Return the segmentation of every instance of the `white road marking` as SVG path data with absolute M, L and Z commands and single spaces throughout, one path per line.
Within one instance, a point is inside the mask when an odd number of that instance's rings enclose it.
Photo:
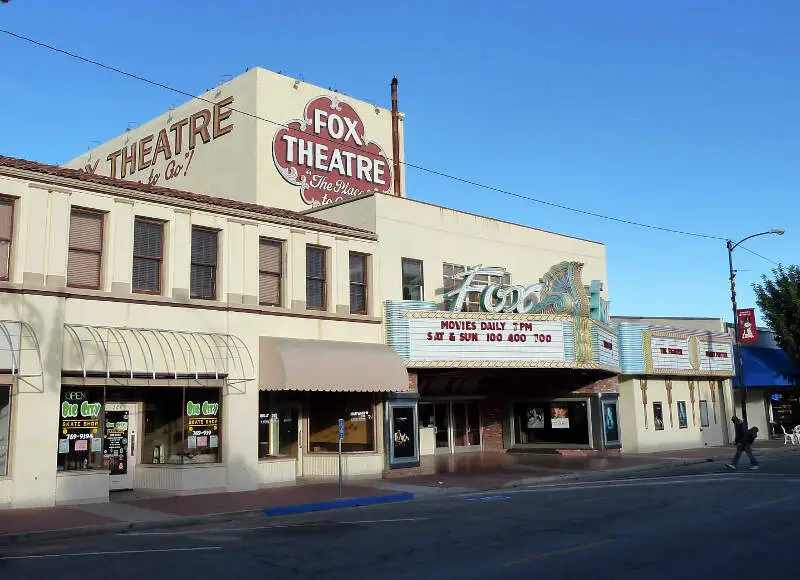
M 101 556 L 116 555 L 146 554 L 151 553 L 184 552 L 222 550 L 222 546 L 211 546 L 209 547 L 175 548 L 161 549 L 135 550 L 86 552 L 80 553 L 45 554 L 37 555 L 11 556 L 0 557 L 0 561 L 9 560 L 16 560 L 37 559 L 67 557 Z
M 123 536 L 176 536 L 197 535 L 206 532 L 217 534 L 229 532 L 257 531 L 261 530 L 280 529 L 300 527 L 307 527 L 333 525 L 360 524 L 371 524 L 405 522 L 424 521 L 431 518 L 421 517 L 419 518 L 403 518 L 371 520 L 342 521 L 312 522 L 267 525 L 263 526 L 220 528 L 196 529 L 179 531 L 127 532 L 121 532 L 116 535 Z

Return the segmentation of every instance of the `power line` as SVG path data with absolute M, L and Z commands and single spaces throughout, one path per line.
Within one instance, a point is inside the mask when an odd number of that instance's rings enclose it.
M 746 247 L 742 246 L 741 247 L 741 248 L 750 253 L 762 259 L 771 263 L 776 266 L 779 266 L 780 264 L 771 259 L 760 254 Z
M 593 212 L 538 198 L 458 176 L 405 161 L 398 161 L 403 165 L 430 174 L 475 187 L 512 197 L 571 212 L 607 220 L 622 224 L 704 239 L 725 240 L 725 238 L 718 236 L 665 227 Z M 0 32 L 12 37 L 104 69 L 190 98 L 199 100 L 214 105 L 214 101 L 142 76 L 118 68 L 66 50 L 5 29 L 0 29 Z M 289 129 L 288 125 L 242 110 L 230 106 L 231 110 L 246 116 L 281 127 Z M 339 143 L 327 138 L 319 137 L 323 140 L 340 145 Z M 394 161 L 391 157 L 386 156 L 387 160 Z

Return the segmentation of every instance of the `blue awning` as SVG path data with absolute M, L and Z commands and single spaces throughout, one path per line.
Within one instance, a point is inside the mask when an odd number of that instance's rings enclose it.
M 783 350 L 748 346 L 741 346 L 743 372 L 745 380 L 744 382 L 748 388 L 755 387 L 789 387 L 796 386 L 791 379 L 791 375 L 800 376 L 800 370 L 793 365 L 788 356 Z M 733 377 L 733 383 L 735 387 L 739 386 L 738 377 Z

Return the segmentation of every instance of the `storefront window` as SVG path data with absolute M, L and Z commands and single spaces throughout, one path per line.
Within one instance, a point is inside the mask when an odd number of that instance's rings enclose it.
M 7 475 L 8 465 L 8 459 L 10 432 L 11 398 L 11 388 L 7 386 L 0 386 L 0 476 Z
M 186 404 L 185 402 L 186 434 L 187 447 L 183 463 L 215 463 L 220 461 L 220 419 L 221 415 L 220 394 L 220 389 L 210 388 L 187 388 L 185 392 Z
M 271 457 L 298 457 L 299 410 L 299 404 L 285 398 L 282 393 L 273 393 L 263 391 L 259 392 L 259 459 Z
M 371 394 L 359 393 L 340 394 L 336 393 L 312 393 L 309 402 L 309 446 L 311 452 L 335 452 L 338 448 L 338 419 L 344 419 L 344 438 L 341 449 L 345 452 L 375 451 L 374 404 L 374 399 Z
M 699 408 L 701 424 L 701 427 L 707 427 L 710 425 L 708 407 L 708 402 L 705 400 L 699 400 Z
M 589 445 L 588 412 L 588 404 L 584 401 L 568 401 L 566 402 L 532 402 L 518 403 L 514 404 L 515 443 L 520 445 L 533 444 L 552 444 Z
M 655 430 L 664 430 L 663 412 L 662 402 L 654 402 L 653 406 L 654 424 Z
M 677 405 L 679 424 L 679 428 L 688 428 L 688 421 L 686 405 L 686 401 L 678 401 Z
M 221 435 L 220 424 L 221 413 L 220 388 L 179 388 L 165 387 L 147 389 L 145 397 L 144 439 L 142 445 L 142 462 L 153 464 L 180 464 L 211 463 L 220 462 Z
M 104 387 L 72 387 L 64 386 L 61 390 L 59 413 L 58 455 L 57 466 L 58 471 L 70 471 L 103 469 L 103 435 L 101 427 L 104 413 Z
M 414 457 L 416 452 L 416 443 L 415 441 L 417 428 L 414 422 L 414 408 L 406 406 L 397 406 L 392 408 L 392 418 L 393 424 L 392 443 L 393 457 L 397 459 Z

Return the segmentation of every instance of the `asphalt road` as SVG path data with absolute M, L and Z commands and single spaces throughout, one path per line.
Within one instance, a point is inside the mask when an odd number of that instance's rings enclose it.
M 800 456 L 764 457 L 761 472 L 729 472 L 718 462 L 641 476 L 630 475 L 607 481 L 545 485 L 471 495 L 281 518 L 250 516 L 226 523 L 160 531 L 133 532 L 9 547 L 0 551 L 0 577 L 4 580 L 54 578 L 61 580 L 263 579 L 296 578 L 331 579 L 419 579 L 522 578 L 618 580 L 631 579 L 786 578 L 797 577 L 800 506 Z

